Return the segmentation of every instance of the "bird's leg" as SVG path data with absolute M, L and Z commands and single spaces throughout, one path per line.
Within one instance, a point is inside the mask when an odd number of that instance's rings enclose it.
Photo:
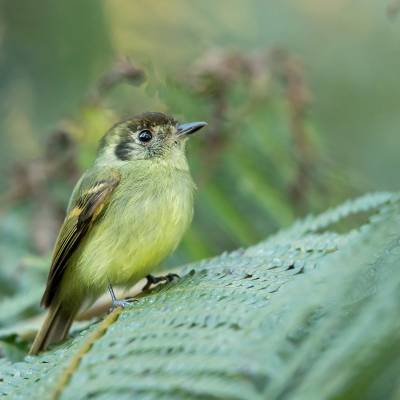
M 132 302 L 136 301 L 136 299 L 130 298 L 131 299 L 119 300 L 117 299 L 112 286 L 111 283 L 109 283 L 108 288 L 109 293 L 111 297 L 112 303 L 110 310 L 110 312 L 114 310 L 115 308 L 120 307 L 124 308 L 125 307 L 129 306 Z
M 148 290 L 151 286 L 151 285 L 156 284 L 162 282 L 170 282 L 174 280 L 175 278 L 179 279 L 180 277 L 178 274 L 174 273 L 169 273 L 166 275 L 157 277 L 152 275 L 147 275 L 146 277 L 147 281 L 143 288 L 142 287 L 142 291 L 144 291 Z

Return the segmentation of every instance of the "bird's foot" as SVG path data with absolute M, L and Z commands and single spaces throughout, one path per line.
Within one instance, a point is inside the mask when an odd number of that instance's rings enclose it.
M 114 299 L 112 300 L 112 304 L 110 309 L 109 312 L 111 312 L 120 307 L 123 308 L 127 307 L 134 303 L 135 302 L 139 301 L 138 300 L 134 298 L 129 298 L 121 300 Z
M 143 288 L 142 287 L 142 291 L 146 291 L 150 289 L 151 285 L 156 284 L 162 282 L 167 282 L 165 283 L 171 282 L 175 279 L 179 279 L 180 277 L 178 274 L 174 273 L 167 273 L 169 274 L 163 276 L 159 276 L 147 275 L 146 277 L 147 281 Z
M 112 302 L 111 308 L 110 308 L 109 312 L 111 312 L 120 307 L 124 308 L 130 305 L 134 302 L 138 300 L 134 298 L 128 298 L 121 300 L 117 299 L 112 286 L 109 282 L 108 288 Z

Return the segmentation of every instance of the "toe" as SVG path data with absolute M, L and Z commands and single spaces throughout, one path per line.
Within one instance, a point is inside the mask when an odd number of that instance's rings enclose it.
M 173 281 L 175 279 L 180 279 L 180 276 L 178 274 L 174 273 L 169 273 L 167 276 L 167 280 L 169 281 Z

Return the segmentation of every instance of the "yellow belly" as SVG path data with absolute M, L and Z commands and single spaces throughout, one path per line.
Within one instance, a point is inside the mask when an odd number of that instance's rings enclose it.
M 85 243 L 77 255 L 72 269 L 73 279 L 86 292 L 91 294 L 103 292 L 109 282 L 115 285 L 130 286 L 148 274 L 166 257 L 174 250 L 179 243 L 192 218 L 192 202 L 193 184 L 189 174 L 181 171 L 175 171 L 153 180 L 149 182 L 137 182 L 130 176 L 124 177 L 114 194 L 112 199 L 104 215 L 100 220 L 91 230 Z

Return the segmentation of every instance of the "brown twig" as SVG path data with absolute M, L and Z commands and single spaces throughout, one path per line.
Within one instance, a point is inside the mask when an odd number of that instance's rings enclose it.
M 391 19 L 393 20 L 397 17 L 400 12 L 400 0 L 392 0 L 387 7 L 387 16 Z
M 4 212 L 10 207 L 25 201 L 31 202 L 37 210 L 33 215 L 32 232 L 33 242 L 39 254 L 47 254 L 51 248 L 58 229 L 64 217 L 64 205 L 50 192 L 51 188 L 56 181 L 64 182 L 71 186 L 77 179 L 79 172 L 76 159 L 76 146 L 71 136 L 63 130 L 59 129 L 49 136 L 44 154 L 41 158 L 25 163 L 15 163 L 9 175 L 9 190 L 0 197 L 0 212 Z
M 209 99 L 212 105 L 212 112 L 207 136 L 205 137 L 206 145 L 203 152 L 202 157 L 206 162 L 208 168 L 204 170 L 200 179 L 200 184 L 204 184 L 215 168 L 218 158 L 221 153 L 232 140 L 232 135 L 239 131 L 228 127 L 227 129 L 227 116 L 229 111 L 228 98 L 232 87 L 240 80 L 246 79 L 251 79 L 253 74 L 257 69 L 253 67 L 253 59 L 238 52 L 215 50 L 215 49 L 206 53 L 193 67 L 192 79 L 192 83 L 197 93 Z
M 301 207 L 312 180 L 312 173 L 315 163 L 315 152 L 306 129 L 305 120 L 311 101 L 311 93 L 305 81 L 303 67 L 300 61 L 296 58 L 287 54 L 286 52 L 280 49 L 275 49 L 271 54 L 271 59 L 274 71 L 283 83 L 286 97 L 289 109 L 289 117 L 290 129 L 293 140 L 293 148 L 297 163 L 297 170 L 296 175 L 293 181 L 289 186 L 288 191 L 292 204 L 296 207 Z
M 133 85 L 140 85 L 145 79 L 145 74 L 143 69 L 138 66 L 128 58 L 122 58 L 114 63 L 109 71 L 106 72 L 98 81 L 92 93 L 89 97 L 89 103 L 93 102 L 96 103 L 100 101 L 111 89 L 122 82 L 127 82 Z
M 114 310 L 101 322 L 87 339 L 83 343 L 76 353 L 72 357 L 69 362 L 67 366 L 62 372 L 59 379 L 56 384 L 53 392 L 51 395 L 51 399 L 55 400 L 59 399 L 62 393 L 67 385 L 71 379 L 73 375 L 78 368 L 82 359 L 90 350 L 96 341 L 102 337 L 107 331 L 110 326 L 118 319 L 120 315 L 123 310 L 120 306 Z

